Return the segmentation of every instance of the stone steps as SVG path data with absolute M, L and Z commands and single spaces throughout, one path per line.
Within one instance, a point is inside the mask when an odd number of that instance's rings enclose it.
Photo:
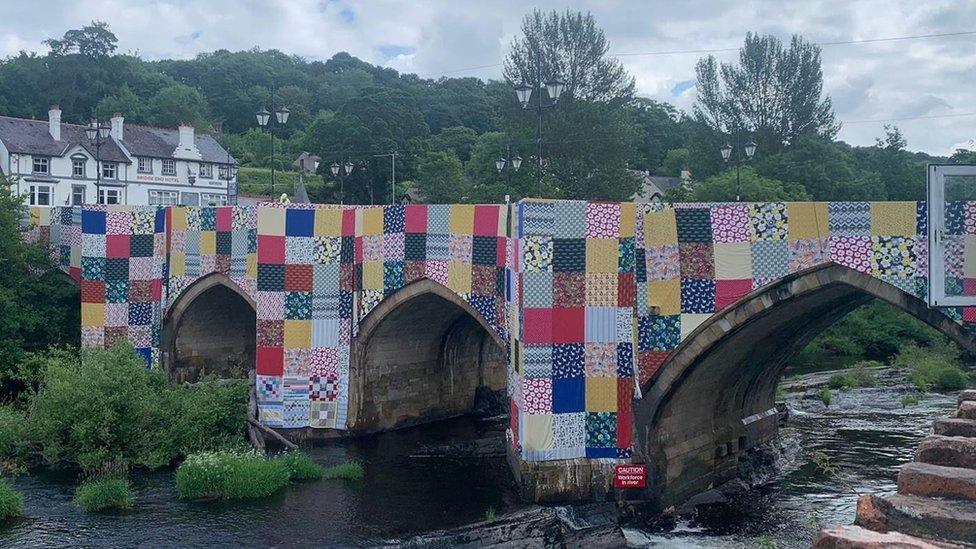
M 951 467 L 976 468 L 976 438 L 956 436 L 930 435 L 919 444 L 914 457 L 915 461 Z
M 959 418 L 940 418 L 933 421 L 933 430 L 935 435 L 951 436 L 976 437 L 976 420 L 972 420 Z
M 959 403 L 958 408 L 956 413 L 956 417 L 967 419 L 976 419 L 976 401 L 966 400 Z
M 880 532 L 888 532 L 895 531 L 921 537 L 968 544 L 976 544 L 976 502 L 944 499 L 903 494 L 896 494 L 881 496 L 873 494 L 860 495 L 857 506 L 856 525 Z
M 976 470 L 967 468 L 950 467 L 919 462 L 910 462 L 902 467 L 898 477 L 898 492 L 902 494 L 960 499 L 972 501 L 976 501 Z
M 879 549 L 886 548 L 909 549 L 943 549 L 958 546 L 930 541 L 910 536 L 897 532 L 878 532 L 854 525 L 842 525 L 823 529 L 814 540 L 812 545 L 812 549 Z

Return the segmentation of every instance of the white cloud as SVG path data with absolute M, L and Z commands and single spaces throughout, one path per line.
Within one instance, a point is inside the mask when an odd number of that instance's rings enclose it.
M 119 38 L 120 51 L 137 52 L 147 59 L 192 57 L 198 53 L 218 49 L 274 48 L 321 61 L 341 51 L 403 71 L 430 74 L 472 67 L 484 67 L 450 74 L 487 78 L 500 76 L 500 63 L 529 5 L 509 0 L 491 0 L 479 3 L 432 0 L 423 2 L 319 0 L 6 0 L 0 24 L 0 55 L 14 55 L 20 50 L 44 51 L 43 41 L 95 19 L 106 20 Z M 570 8 L 593 12 L 617 52 L 692 50 L 737 47 L 747 31 L 772 33 L 786 40 L 794 32 L 816 42 L 873 39 L 883 37 L 966 31 L 976 18 L 976 4 L 943 0 L 869 0 L 861 1 L 819 0 L 791 3 L 758 0 L 677 2 L 605 1 L 577 1 Z M 962 37 L 823 47 L 825 91 L 831 95 L 841 121 L 901 118 L 976 111 L 976 40 Z M 674 86 L 693 78 L 697 54 L 622 57 L 624 64 L 635 76 L 639 93 L 689 110 L 694 102 L 694 87 L 673 96 Z M 912 149 L 944 154 L 976 137 L 975 117 L 897 121 Z M 854 144 L 871 144 L 882 132 L 883 122 L 845 124 L 839 137 Z M 565 9 L 567 4 L 543 0 L 534 5 L 544 9 Z M 719 60 L 734 60 L 735 52 L 717 53 Z

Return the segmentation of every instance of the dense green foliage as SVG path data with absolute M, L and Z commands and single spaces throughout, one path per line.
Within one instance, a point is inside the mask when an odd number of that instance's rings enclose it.
M 323 473 L 323 478 L 328 479 L 361 480 L 365 475 L 365 470 L 361 463 L 357 461 L 351 461 L 326 468 Z
M 5 521 L 9 519 L 21 516 L 23 507 L 23 498 L 5 479 L 0 479 L 0 521 Z
M 910 368 L 909 380 L 921 391 L 940 391 L 945 392 L 962 390 L 970 386 L 970 378 L 963 369 L 960 359 L 960 352 L 955 346 L 950 344 L 928 347 L 922 347 L 912 344 L 908 344 L 903 347 L 893 362 L 897 365 L 906 366 Z
M 128 480 L 122 476 L 93 477 L 79 485 L 75 493 L 75 503 L 84 510 L 90 512 L 96 512 L 111 509 L 125 510 L 131 508 L 134 500 Z
M 876 361 L 859 361 L 849 371 L 832 375 L 827 382 L 828 387 L 838 389 L 845 389 L 871 387 L 875 385 L 876 381 L 873 370 L 882 364 Z
M 0 458 L 14 462 L 39 460 L 51 468 L 78 467 L 87 471 L 98 471 L 107 466 L 140 466 L 155 468 L 169 464 L 181 456 L 203 450 L 241 444 L 246 422 L 247 385 L 243 380 L 228 383 L 206 382 L 191 386 L 171 386 L 159 370 L 149 370 L 127 345 L 120 344 L 109 350 L 84 349 L 79 355 L 57 351 L 42 355 L 44 366 L 39 376 L 39 389 L 26 397 L 26 414 L 10 407 L 0 407 Z
M 293 451 L 271 458 L 261 455 L 250 450 L 225 450 L 214 452 L 204 452 L 191 455 L 178 468 L 175 475 L 176 488 L 180 498 L 187 499 L 248 499 L 265 497 L 274 493 L 291 481 L 300 482 L 332 477 L 319 465 L 304 453 Z
M 282 463 L 289 472 L 289 478 L 294 481 L 303 481 L 318 480 L 323 478 L 325 471 L 322 466 L 317 463 L 305 453 L 297 451 L 291 451 L 279 455 L 275 459 Z

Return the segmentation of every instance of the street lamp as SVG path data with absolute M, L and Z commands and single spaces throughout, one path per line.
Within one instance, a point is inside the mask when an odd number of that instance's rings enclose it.
M 522 163 L 522 158 L 516 154 L 513 158 L 510 144 L 507 147 L 506 156 L 503 156 L 496 159 L 495 164 L 497 171 L 500 173 L 505 170 L 506 174 L 506 179 L 510 191 L 511 185 L 511 180 L 512 172 L 518 172 L 519 169 Z
M 744 155 L 739 153 L 733 161 L 736 169 L 736 202 L 740 201 L 740 189 L 741 185 L 740 174 L 740 167 L 743 162 L 751 161 L 755 153 L 757 147 L 756 143 L 751 140 L 741 147 L 739 141 L 739 136 L 737 133 L 735 138 L 736 144 L 735 148 L 731 145 L 727 143 L 719 149 L 724 162 L 727 164 L 732 158 L 732 153 L 739 148 L 743 149 Z
M 542 196 L 543 166 L 543 140 L 542 136 L 543 124 L 543 114 L 545 109 L 555 107 L 565 87 L 565 83 L 557 78 L 553 78 L 543 83 L 541 70 L 541 63 L 536 55 L 536 71 L 534 83 L 523 82 L 515 86 L 516 96 L 523 109 L 530 109 L 537 112 L 537 123 L 536 134 L 538 170 L 537 179 L 538 195 Z M 542 96 L 542 87 L 545 88 L 550 101 L 545 103 Z M 535 105 L 530 105 L 530 101 L 534 92 L 538 99 Z
M 285 125 L 291 112 L 285 107 L 281 107 L 276 110 L 274 102 L 276 89 L 273 83 L 270 92 L 271 108 L 274 113 L 274 118 L 271 117 L 271 112 L 262 107 L 256 114 L 258 125 L 263 129 L 267 129 L 270 136 L 270 148 L 271 152 L 270 156 L 271 168 L 271 196 L 274 197 L 275 193 L 275 160 L 274 137 L 274 128 L 279 125 Z
M 102 203 L 102 196 L 100 192 L 101 179 L 102 171 L 100 149 L 103 144 L 108 140 L 111 127 L 104 125 L 100 125 L 97 120 L 93 119 L 85 129 L 86 138 L 95 146 L 96 178 L 96 203 Z
M 351 174 L 354 166 L 348 159 L 341 167 L 338 162 L 333 162 L 330 167 L 331 174 L 338 179 L 340 183 L 340 205 L 344 204 L 344 179 Z

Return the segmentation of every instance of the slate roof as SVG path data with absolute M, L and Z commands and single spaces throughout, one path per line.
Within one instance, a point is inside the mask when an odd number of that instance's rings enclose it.
M 32 120 L 0 116 L 0 139 L 11 153 L 61 156 L 76 145 L 83 146 L 94 158 L 94 148 L 87 139 L 83 125 L 61 123 L 61 140 L 57 141 L 50 136 L 48 120 Z M 179 130 L 127 124 L 124 127 L 122 144 L 132 155 L 159 158 L 173 158 L 173 153 L 179 142 Z M 217 163 L 236 163 L 235 159 L 209 134 L 195 133 L 194 140 L 204 162 Z M 101 147 L 99 160 L 127 163 L 132 163 L 112 137 Z

